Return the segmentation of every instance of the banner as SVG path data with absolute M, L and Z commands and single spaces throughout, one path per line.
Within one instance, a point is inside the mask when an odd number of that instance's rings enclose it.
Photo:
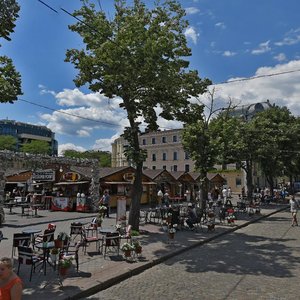
M 126 225 L 126 199 L 125 197 L 121 197 L 117 199 L 117 212 L 116 219 L 117 223 L 125 223 Z

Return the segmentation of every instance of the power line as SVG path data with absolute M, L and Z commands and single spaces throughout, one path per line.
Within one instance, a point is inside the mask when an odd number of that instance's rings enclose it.
M 101 121 L 85 117 L 79 115 L 73 114 L 63 111 L 59 110 L 46 106 L 39 104 L 36 103 L 31 101 L 20 98 L 17 99 L 20 101 L 22 101 L 30 104 L 33 105 L 49 110 L 55 112 L 63 114 L 70 116 L 79 118 L 84 120 L 88 120 L 89 121 L 98 123 L 110 126 L 117 127 L 120 125 L 112 123 Z
M 285 71 L 274 73 L 269 74 L 261 75 L 245 78 L 238 79 L 234 80 L 225 81 L 223 82 L 210 84 L 213 85 L 230 84 L 230 83 L 246 81 L 252 80 L 260 78 L 270 77 L 280 75 L 292 73 L 299 72 L 300 70 L 300 69 L 296 69 L 296 70 Z

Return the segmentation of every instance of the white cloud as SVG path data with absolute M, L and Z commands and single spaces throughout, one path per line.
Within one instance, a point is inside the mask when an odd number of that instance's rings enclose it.
M 226 57 L 231 57 L 236 55 L 236 52 L 228 51 L 229 50 L 223 52 L 225 53 L 221 54 Z
M 286 55 L 283 53 L 279 53 L 279 54 L 273 57 L 273 58 L 279 62 L 287 61 L 286 60 Z
M 196 31 L 194 27 L 188 27 L 185 31 L 185 37 L 186 35 L 187 39 L 191 39 L 195 45 L 196 43 L 197 45 L 197 39 L 199 35 Z
M 221 29 L 226 29 L 226 26 L 223 22 L 219 22 L 215 24 L 215 27 L 217 27 Z
M 251 53 L 255 55 L 259 55 L 270 51 L 271 49 L 269 45 L 270 43 L 270 41 L 267 41 L 263 43 L 260 43 L 258 48 L 253 50 L 252 51 Z
M 118 133 L 109 138 L 105 138 L 97 139 L 95 142 L 95 143 L 92 148 L 94 150 L 106 151 L 110 151 L 110 153 L 112 149 L 111 145 L 114 141 L 116 138 L 120 137 L 120 133 Z
M 283 64 L 279 64 L 273 67 L 260 67 L 253 76 L 262 76 L 264 77 L 250 80 L 233 82 L 228 84 L 215 85 L 217 101 L 223 105 L 227 102 L 229 98 L 233 99 L 235 103 L 239 103 L 244 105 L 263 101 L 270 100 L 270 102 L 280 106 L 286 106 L 295 115 L 300 116 L 300 72 L 285 73 L 291 71 L 300 70 L 300 60 L 296 60 Z M 286 73 L 280 75 L 270 76 L 271 74 Z M 238 80 L 244 78 L 232 78 L 229 80 Z
M 300 42 L 300 28 L 296 28 L 298 29 L 293 29 L 286 33 L 286 37 L 281 41 L 275 43 L 276 46 L 283 46 L 288 45 L 288 46 L 296 44 Z
M 61 156 L 63 152 L 63 151 L 68 150 L 74 150 L 82 152 L 86 151 L 87 149 L 84 148 L 80 146 L 77 146 L 72 143 L 65 143 L 67 144 L 62 144 L 58 146 L 58 155 Z
M 188 15 L 195 14 L 199 13 L 201 11 L 196 7 L 188 7 L 184 10 L 186 10 L 186 14 Z

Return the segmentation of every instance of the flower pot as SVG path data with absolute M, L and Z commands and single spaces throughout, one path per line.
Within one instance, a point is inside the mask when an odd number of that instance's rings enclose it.
M 175 233 L 169 233 L 169 239 L 174 239 Z
M 59 270 L 60 275 L 62 276 L 66 276 L 68 272 L 69 268 L 64 267 L 60 267 Z
M 141 254 L 142 250 L 142 247 L 139 247 L 135 249 L 135 253 L 137 254 Z
M 127 257 L 131 257 L 131 250 L 125 250 L 124 252 L 124 256 Z
M 55 247 L 56 248 L 63 248 L 63 246 L 64 242 L 61 240 L 56 240 L 54 241 Z

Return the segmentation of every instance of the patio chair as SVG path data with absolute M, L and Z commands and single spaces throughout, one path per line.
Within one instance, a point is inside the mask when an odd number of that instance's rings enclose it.
M 54 242 L 54 237 L 55 229 L 46 229 L 43 234 L 39 234 L 34 237 L 34 241 L 33 246 L 39 243 L 45 242 L 49 243 L 50 242 Z
M 11 257 L 12 258 L 14 257 L 16 248 L 19 248 L 17 247 L 22 246 L 29 247 L 31 240 L 31 236 L 30 234 L 20 233 L 15 233 L 13 236 L 12 254 Z
M 75 244 L 74 248 L 73 246 L 69 244 L 67 248 L 62 250 L 60 254 L 60 259 L 70 258 L 74 259 L 76 264 L 76 269 L 78 273 L 79 269 L 79 254 L 78 254 L 80 247 L 84 244 L 80 241 L 79 241 Z
M 84 254 L 86 254 L 87 247 L 92 243 L 95 243 L 96 245 L 96 251 L 99 251 L 100 247 L 100 241 L 102 241 L 102 239 L 103 238 L 99 237 L 98 232 L 97 230 L 93 232 L 94 233 L 90 236 L 87 235 L 87 232 L 83 226 L 82 231 L 82 242 Z
M 121 236 L 120 234 L 121 239 L 126 239 L 126 242 L 131 242 L 131 235 L 132 227 L 131 225 L 127 225 L 124 233 L 121 232 Z
M 18 265 L 17 274 L 19 274 L 21 264 L 22 265 L 29 265 L 31 266 L 30 273 L 30 277 L 29 281 L 31 281 L 32 277 L 32 274 L 35 270 L 36 266 L 42 264 L 43 262 L 43 258 L 35 255 L 32 248 L 28 247 L 20 246 L 18 248 Z
M 115 252 L 118 256 L 119 254 L 121 237 L 118 232 L 114 232 L 116 233 L 108 233 L 104 236 L 103 241 L 101 248 L 101 252 L 104 256 L 105 257 L 109 250 L 110 251 Z
M 70 228 L 70 238 L 72 243 L 76 244 L 77 241 L 82 241 L 83 239 L 82 235 L 83 229 L 83 224 L 79 222 L 73 222 L 75 223 L 71 223 Z
M 85 226 L 84 225 L 84 230 L 85 228 L 87 234 L 88 236 L 90 232 L 93 236 L 95 233 L 96 231 L 97 233 L 98 227 L 98 222 L 97 217 L 94 217 L 91 221 L 91 223 L 89 225 Z

